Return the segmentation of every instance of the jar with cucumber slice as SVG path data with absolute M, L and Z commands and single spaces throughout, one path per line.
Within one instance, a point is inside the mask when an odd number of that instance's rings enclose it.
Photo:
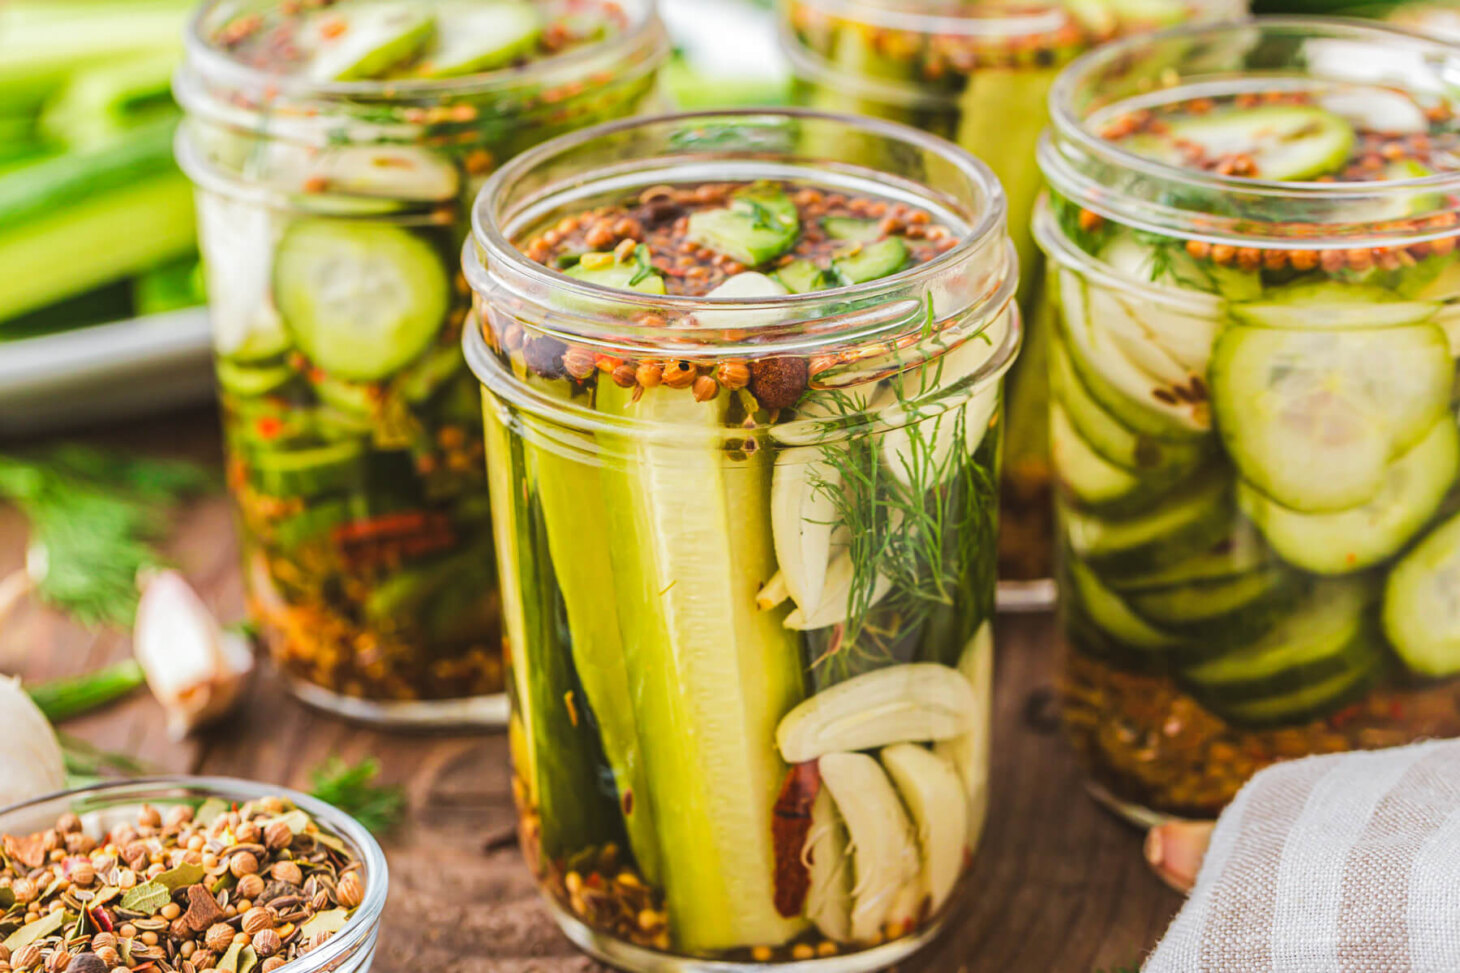
M 991 172 L 956 147 L 904 126 L 842 116 L 744 111 L 626 121 L 559 139 L 506 165 L 483 190 L 465 262 L 482 327 L 466 334 L 467 359 L 484 387 L 489 472 L 508 641 L 511 743 L 524 849 L 561 926 L 586 950 L 622 969 L 701 971 L 792 964 L 796 970 L 882 970 L 928 941 L 954 907 L 985 818 L 1001 382 L 1019 347 L 1015 255 L 1004 229 L 1005 201 Z
M 1028 227 L 1042 180 L 1033 160 L 1037 138 L 1047 123 L 1046 102 L 1051 84 L 1061 68 L 1086 50 L 1109 39 L 1186 24 L 1236 19 L 1246 14 L 1247 0 L 849 0 L 781 0 L 782 44 L 796 72 L 798 101 L 814 107 L 900 121 L 947 138 L 988 163 L 1003 184 L 1009 203 L 1009 224 L 1021 264 L 1020 300 L 1030 327 L 1024 353 L 1011 375 L 1003 477 L 1003 528 L 1000 539 L 1000 604 L 1011 609 L 1047 608 L 1052 600 L 1051 559 L 1052 517 L 1046 369 L 1049 309 L 1041 299 L 1042 262 Z M 1184 55 L 1173 51 L 1173 64 Z
M 178 143 L 179 159 L 196 184 L 213 319 L 230 488 L 236 501 L 250 606 L 275 661 L 304 700 L 367 721 L 402 725 L 501 724 L 506 718 L 501 625 L 477 386 L 459 345 L 471 302 L 457 254 L 469 233 L 469 203 L 490 173 L 507 158 L 559 134 L 636 112 L 647 103 L 669 46 L 649 0 L 305 0 L 212 0 L 197 13 L 175 90 L 188 115 Z
M 1457 358 L 1460 354 L 1460 101 L 1460 50 L 1386 28 L 1339 21 L 1261 18 L 1243 27 L 1191 29 L 1118 43 L 1075 62 L 1054 87 L 1054 125 L 1038 156 L 1051 188 L 1035 219 L 1055 306 L 1051 420 L 1060 524 L 1065 723 L 1101 794 L 1132 815 L 1214 816 L 1263 765 L 1297 756 L 1460 735 L 1460 426 L 1457 422 Z

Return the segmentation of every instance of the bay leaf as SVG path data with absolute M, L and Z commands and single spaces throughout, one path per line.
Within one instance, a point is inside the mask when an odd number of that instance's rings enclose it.
M 15 904 L 15 897 L 13 891 L 9 886 L 0 887 L 0 912 L 7 910 Z
M 65 910 L 61 909 L 47 914 L 23 926 L 8 937 L 3 944 L 12 954 L 33 942 L 50 935 L 57 931 L 65 921 Z
M 150 881 L 138 885 L 127 891 L 121 899 L 120 907 L 130 911 L 141 912 L 149 916 L 157 914 L 171 899 L 171 893 L 167 887 L 156 881 Z
M 283 822 L 289 827 L 292 834 L 297 835 L 303 833 L 312 822 L 310 816 L 302 810 L 295 809 L 275 817 L 268 823 Z
M 253 947 L 250 945 L 244 947 L 240 955 L 237 966 L 237 973 L 250 973 L 258 965 L 258 955 Z
M 174 892 L 181 888 L 201 882 L 206 874 L 201 864 L 183 863 L 159 874 L 153 881 L 166 887 L 169 892 Z
M 194 815 L 194 821 L 204 827 L 209 826 L 220 817 L 229 811 L 229 805 L 220 798 L 208 798 L 199 806 Z
M 216 969 L 222 973 L 239 973 L 238 965 L 243 948 L 243 944 L 234 941 L 228 948 L 221 958 L 216 962 Z
M 347 910 L 339 908 L 319 912 L 299 926 L 301 938 L 306 942 L 311 937 L 320 933 L 335 933 L 345 926 L 349 918 Z

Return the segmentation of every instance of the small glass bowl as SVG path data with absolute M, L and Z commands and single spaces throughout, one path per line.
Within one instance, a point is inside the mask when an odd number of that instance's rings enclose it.
M 388 887 L 388 868 L 384 853 L 372 835 L 353 818 L 329 804 L 290 789 L 259 782 L 222 777 L 171 776 L 103 783 L 52 794 L 0 808 L 0 834 L 26 834 L 50 827 L 67 811 L 79 816 L 87 833 L 94 834 L 136 820 L 137 811 L 145 804 L 164 810 L 178 804 L 196 805 L 211 797 L 236 805 L 270 796 L 285 798 L 309 814 L 320 827 L 338 837 L 361 864 L 365 881 L 365 897 L 345 926 L 322 945 L 287 965 L 287 973 L 364 973 L 371 968 Z

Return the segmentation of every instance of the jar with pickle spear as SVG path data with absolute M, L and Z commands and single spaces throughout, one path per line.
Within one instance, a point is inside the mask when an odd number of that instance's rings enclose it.
M 769 967 L 855 971 L 882 969 L 926 943 L 957 905 L 986 811 L 1001 379 L 1019 349 L 1015 256 L 1004 229 L 1004 199 L 990 171 L 958 148 L 902 125 L 807 112 L 742 111 L 623 121 L 553 141 L 504 166 L 482 192 L 465 261 L 479 320 L 465 335 L 468 360 L 483 386 L 492 499 L 509 645 L 510 738 L 523 849 L 562 928 L 583 948 L 623 969 L 699 971 Z
M 213 0 L 199 11 L 188 34 L 188 58 L 174 85 L 188 116 L 178 143 L 179 159 L 198 187 L 201 234 L 211 298 L 230 487 L 237 505 L 250 607 L 276 662 L 306 701 L 364 720 L 416 725 L 505 719 L 497 600 L 477 389 L 462 358 L 459 341 L 470 301 L 455 256 L 467 232 L 467 204 L 490 172 L 514 154 L 559 133 L 637 111 L 650 96 L 668 42 L 648 0 L 578 0 L 463 2 Z

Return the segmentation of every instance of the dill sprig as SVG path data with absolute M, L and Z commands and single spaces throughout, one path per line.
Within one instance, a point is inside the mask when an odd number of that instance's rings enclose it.
M 883 432 L 822 445 L 821 469 L 835 472 L 834 476 L 812 471 L 812 488 L 829 500 L 838 523 L 843 525 L 853 572 L 845 624 L 815 664 L 828 670 L 820 676 L 831 683 L 899 659 L 921 640 L 927 627 L 956 610 L 981 618 L 992 606 L 974 603 L 985 589 L 992 590 L 992 548 L 996 527 L 996 494 L 991 473 L 980 465 L 988 450 L 969 451 L 966 411 L 961 404 L 929 403 L 930 393 L 940 388 L 943 359 L 918 367 L 919 387 L 911 394 L 901 380 L 892 382 L 907 448 L 899 453 L 900 477 L 890 476 L 881 457 Z M 860 401 L 844 392 L 830 392 L 825 401 L 833 413 L 851 421 L 863 412 Z
M 141 458 L 77 445 L 63 445 L 35 455 L 0 456 L 0 497 L 17 505 L 31 522 L 31 544 L 26 566 L 36 593 L 48 604 L 67 612 L 84 625 L 131 625 L 138 598 L 135 579 L 138 569 L 161 562 L 161 556 L 154 545 L 166 535 L 170 511 L 182 498 L 202 491 L 211 480 L 200 466 L 189 462 Z
M 405 794 L 401 787 L 374 784 L 382 767 L 375 757 L 367 757 L 354 764 L 348 764 L 336 756 L 332 757 L 311 773 L 312 795 L 352 816 L 373 833 L 384 833 L 396 824 L 405 810 Z

